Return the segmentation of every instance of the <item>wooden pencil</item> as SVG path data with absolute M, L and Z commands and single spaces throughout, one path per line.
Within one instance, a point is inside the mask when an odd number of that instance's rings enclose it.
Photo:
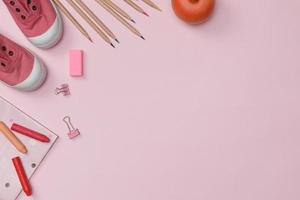
M 93 42 L 91 38 L 87 32 L 82 26 L 72 15 L 61 2 L 60 0 L 53 0 L 54 2 L 59 8 L 62 12 L 73 24 L 89 41 Z
M 103 30 L 104 30 L 104 32 L 114 40 L 119 43 L 118 39 L 117 38 L 111 30 L 96 16 L 88 7 L 82 0 L 74 0 L 78 2 L 79 7 L 85 11 L 93 20 L 97 25 L 98 26 Z
M 102 39 L 113 47 L 115 47 L 112 42 L 111 42 L 109 38 L 97 24 L 87 12 L 81 8 L 76 0 L 67 0 L 67 1 L 77 12 L 91 27 L 95 30 Z
M 158 7 L 155 3 L 150 0 L 142 0 L 143 2 L 149 5 L 149 6 L 154 8 L 160 11 L 163 11 L 159 8 L 161 7 Z
M 147 16 L 149 16 L 142 8 L 131 0 L 124 0 L 126 3 L 139 12 Z
M 111 7 L 110 6 L 106 1 L 107 0 L 94 0 L 105 9 L 118 20 L 126 27 L 132 32 L 136 35 L 145 40 L 145 39 L 139 31 L 129 23 Z
M 133 22 L 134 23 L 136 23 L 134 19 L 127 13 L 117 5 L 113 2 L 110 0 L 103 0 L 111 7 L 122 16 L 127 19 Z

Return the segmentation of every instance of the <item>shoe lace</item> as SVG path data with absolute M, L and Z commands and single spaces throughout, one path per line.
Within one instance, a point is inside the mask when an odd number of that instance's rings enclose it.
M 13 11 L 18 18 L 19 16 L 20 21 L 25 24 L 29 22 L 33 22 L 36 21 L 37 17 L 39 16 L 36 14 L 40 12 L 40 4 L 38 0 L 4 0 L 6 4 L 7 4 L 9 9 Z

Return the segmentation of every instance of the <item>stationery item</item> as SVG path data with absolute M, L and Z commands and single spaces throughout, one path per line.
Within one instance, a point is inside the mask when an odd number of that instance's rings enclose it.
M 150 0 L 142 0 L 143 2 L 156 9 L 160 11 L 162 11 L 155 3 Z
M 11 127 L 11 131 L 12 130 L 19 133 L 34 139 L 37 140 L 41 142 L 46 142 L 46 143 L 50 142 L 50 140 L 47 136 L 42 134 L 38 132 L 25 127 L 16 123 L 13 123 Z
M 97 0 L 95 1 L 105 9 L 118 20 L 126 27 L 132 32 L 136 35 L 145 40 L 145 39 L 139 31 L 134 27 L 130 24 L 117 13 L 113 8 L 109 6 L 110 5 L 106 3 L 106 0 Z
M 88 13 L 87 11 L 82 9 L 76 0 L 67 0 L 67 1 L 78 13 L 91 27 L 95 30 L 102 39 L 113 47 L 115 48 L 115 47 L 112 42 L 111 42 L 109 38 L 97 24 Z
M 55 93 L 56 95 L 63 94 L 63 96 L 68 96 L 72 93 L 70 93 L 69 85 L 67 84 L 62 84 L 61 86 L 56 88 L 55 91 Z
M 27 152 L 27 150 L 25 146 L 14 134 L 7 126 L 3 121 L 0 121 L 0 132 L 4 133 L 3 134 L 11 144 L 15 146 L 16 149 L 22 153 L 26 154 Z
M 110 0 L 102 0 L 106 3 L 118 13 L 125 18 L 133 22 L 134 23 L 136 23 L 134 19 L 127 13 L 117 5 L 113 2 Z
M 149 16 L 142 8 L 131 0 L 124 0 L 126 3 L 139 12 L 147 16 Z
M 30 179 L 39 166 L 42 161 L 46 161 L 45 157 L 55 143 L 57 136 L 55 134 L 28 115 L 24 113 L 19 109 L 4 99 L 0 95 L 0 120 L 1 120 L 10 127 L 12 123 L 17 123 L 36 131 L 45 135 L 50 139 L 50 143 L 43 143 L 29 137 L 19 134 L 18 137 L 26 147 L 29 153 L 27 154 L 18 153 L 16 150 L 5 137 L 4 135 L 0 133 L 0 200 L 15 200 L 19 195 L 22 190 L 20 183 L 11 160 L 14 157 L 18 156 L 21 158 L 23 166 L 28 178 Z M 48 173 L 42 170 L 41 170 L 40 169 L 40 173 Z
M 76 1 L 78 3 L 79 7 L 87 13 L 95 23 L 100 29 L 104 30 L 104 32 L 114 40 L 119 43 L 119 41 L 111 30 L 96 16 L 88 7 L 82 0 L 73 0 Z
M 74 77 L 84 76 L 83 75 L 83 51 L 81 50 L 73 49 L 69 51 L 69 65 L 70 75 Z
M 73 24 L 90 42 L 93 42 L 91 38 L 87 32 L 82 26 L 73 16 L 62 3 L 60 0 L 53 0 L 54 2 L 59 8 L 62 12 Z
M 2 81 L 7 85 L 13 88 L 23 91 L 30 91 L 38 89 L 43 83 L 46 78 L 47 71 L 41 60 L 35 55 L 29 51 L 25 48 L 17 44 L 11 40 L 4 36 L 0 34 L 0 81 Z
M 24 192 L 27 196 L 31 196 L 32 194 L 32 192 L 30 184 L 27 176 L 23 167 L 22 161 L 21 161 L 20 157 L 14 157 L 12 160 L 14 166 L 19 179 L 21 185 Z
M 2 0 L 7 7 L 15 22 L 23 33 L 28 39 L 32 44 L 40 48 L 48 48 L 52 47 L 57 44 L 62 36 L 63 32 L 63 26 L 61 17 L 57 9 L 51 0 L 15 0 Z
M 79 134 L 80 136 L 80 132 L 79 129 L 75 129 L 71 122 L 71 118 L 69 116 L 65 116 L 63 119 L 63 120 L 67 126 L 69 130 L 68 135 L 69 138 L 72 139 L 78 136 Z

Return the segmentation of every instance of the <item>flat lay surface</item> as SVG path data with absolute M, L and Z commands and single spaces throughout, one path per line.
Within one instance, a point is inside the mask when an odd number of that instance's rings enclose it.
M 299 0 L 291 0 L 287 3 L 277 0 L 260 1 L 218 0 L 212 18 L 203 25 L 191 26 L 180 21 L 173 13 L 170 1 L 156 1 L 164 12 L 159 12 L 141 3 L 151 17 L 142 16 L 122 1 L 118 4 L 131 14 L 137 22 L 136 26 L 146 39 L 145 41 L 132 34 L 93 0 L 85 0 L 86 4 L 114 31 L 120 41 L 116 49 L 109 46 L 63 1 L 90 34 L 95 43 L 89 43 L 64 16 L 64 37 L 58 45 L 48 50 L 38 49 L 29 42 L 15 24 L 4 4 L 0 2 L 1 18 L 1 33 L 32 51 L 43 59 L 49 71 L 46 83 L 38 91 L 30 93 L 19 92 L 0 84 L 0 95 L 5 98 L 49 128 L 60 137 L 51 151 L 31 180 L 34 195 L 28 198 L 23 193 L 19 199 L 50 200 L 76 200 L 87 199 L 124 200 L 220 200 L 300 200 L 300 164 L 300 105 L 299 53 L 300 49 Z M 84 77 L 70 77 L 69 72 L 69 49 L 80 49 L 84 51 Z M 68 129 L 62 120 L 65 115 L 71 116 L 74 127 L 80 129 L 81 135 L 73 140 L 68 139 Z M 64 83 L 70 84 L 71 96 L 55 96 L 55 88 Z

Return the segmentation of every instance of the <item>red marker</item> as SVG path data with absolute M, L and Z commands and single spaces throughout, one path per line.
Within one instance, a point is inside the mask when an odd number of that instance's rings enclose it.
M 14 166 L 18 176 L 20 182 L 23 189 L 23 190 L 27 196 L 31 196 L 32 194 L 32 192 L 30 184 L 26 174 L 23 167 L 20 157 L 16 157 L 12 159 Z
M 19 133 L 32 138 L 42 142 L 48 142 L 46 143 L 50 142 L 50 139 L 46 136 L 33 130 L 27 128 L 22 126 L 15 123 L 13 123 L 11 127 L 11 130 L 15 131 Z

